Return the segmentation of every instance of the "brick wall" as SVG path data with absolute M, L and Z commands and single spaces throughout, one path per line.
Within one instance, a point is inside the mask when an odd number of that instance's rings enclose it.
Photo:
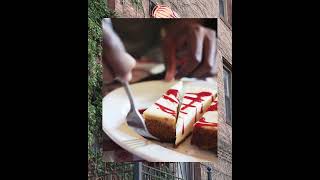
M 176 12 L 181 16 L 179 17 L 188 18 L 210 18 L 217 17 L 219 12 L 218 0 L 156 0 L 156 2 L 158 2 L 162 4 L 164 4 L 170 7 Z
M 232 175 L 232 127 L 226 123 L 225 114 L 224 93 L 223 70 L 223 58 L 229 62 L 232 66 L 232 30 L 226 25 L 224 21 L 219 18 L 218 21 L 218 37 L 217 64 L 218 78 L 217 76 L 218 92 L 218 96 L 219 102 L 218 106 L 219 112 L 219 120 L 218 143 L 218 164 L 215 164 L 215 168 L 217 172 L 216 176 L 223 179 L 231 179 Z
M 145 18 L 149 17 L 149 7 L 149 1 L 147 0 L 142 0 L 143 8 L 135 7 L 131 4 L 131 0 L 106 0 L 108 4 L 108 7 L 116 12 L 119 17 L 124 18 Z
M 219 10 L 218 0 L 161 0 L 153 0 L 155 2 L 169 6 L 173 10 L 183 18 L 209 18 L 209 17 L 213 18 L 218 16 Z M 109 8 L 113 10 L 117 13 L 119 17 L 128 18 L 145 18 L 149 17 L 149 0 L 142 0 L 143 6 L 143 10 L 133 7 L 129 0 L 106 0 Z

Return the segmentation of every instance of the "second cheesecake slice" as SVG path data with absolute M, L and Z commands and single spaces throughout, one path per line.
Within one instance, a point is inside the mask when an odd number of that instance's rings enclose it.
M 209 88 L 207 88 L 188 86 L 190 87 L 185 87 L 184 91 L 184 95 L 179 109 L 179 112 L 176 125 L 176 134 L 175 145 L 177 145 L 181 143 L 181 142 L 192 133 L 194 123 L 197 122 L 204 113 L 208 108 L 213 101 L 216 95 L 216 92 Z

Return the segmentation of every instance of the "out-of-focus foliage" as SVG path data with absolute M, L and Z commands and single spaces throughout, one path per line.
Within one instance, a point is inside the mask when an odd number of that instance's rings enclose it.
M 114 17 L 117 15 L 107 8 L 105 0 L 88 0 L 88 163 L 89 169 L 94 169 L 94 174 L 98 175 L 103 173 L 103 167 L 101 147 L 100 145 L 102 140 L 102 99 L 101 91 L 102 85 L 102 66 L 99 61 L 101 54 L 101 41 L 102 37 L 101 22 L 103 18 L 110 17 Z

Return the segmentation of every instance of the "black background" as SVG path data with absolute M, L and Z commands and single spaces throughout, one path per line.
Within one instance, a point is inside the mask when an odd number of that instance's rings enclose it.
M 318 176 L 316 162 L 318 162 L 318 124 L 317 119 L 318 86 L 314 83 L 319 81 L 317 56 L 319 39 L 318 35 L 319 29 L 314 24 L 315 11 L 307 4 L 291 2 L 273 3 L 247 1 L 245 2 L 233 1 L 233 8 L 233 120 L 233 178 L 240 179 L 288 179 L 292 177 L 296 179 L 315 179 L 311 176 Z M 303 15 L 308 13 L 308 17 Z
M 1 26 L 2 46 L 1 69 L 2 89 L 2 131 L 1 135 L 2 143 L 2 170 L 1 177 L 7 176 L 11 179 L 18 179 L 18 176 L 34 179 L 87 179 L 87 83 L 88 79 L 87 72 L 87 1 L 82 0 L 52 1 L 48 2 L 42 1 L 16 1 L 11 4 L 3 4 L 1 8 L 2 20 Z

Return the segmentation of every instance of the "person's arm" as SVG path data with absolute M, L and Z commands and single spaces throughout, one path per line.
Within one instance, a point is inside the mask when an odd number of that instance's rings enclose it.
M 103 41 L 102 46 L 103 50 L 102 55 L 102 60 L 104 68 L 104 80 L 107 81 L 112 81 L 116 78 L 118 78 L 126 81 L 130 81 L 132 77 L 131 71 L 135 65 L 136 61 L 135 60 L 132 56 L 127 53 L 123 45 L 123 44 L 118 36 L 114 31 L 112 27 L 111 20 L 107 18 L 106 18 L 102 20 L 103 37 Z

